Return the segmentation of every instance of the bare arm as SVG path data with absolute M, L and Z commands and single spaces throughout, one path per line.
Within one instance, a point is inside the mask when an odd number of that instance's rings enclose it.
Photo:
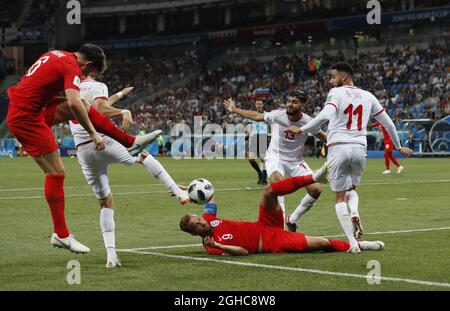
M 68 89 L 65 91 L 68 104 L 71 111 L 74 116 L 77 120 L 89 134 L 94 143 L 97 145 L 96 148 L 98 150 L 103 150 L 105 147 L 103 140 L 98 134 L 89 118 L 85 107 L 80 97 L 79 91 L 72 89 Z
M 389 116 L 385 111 L 384 111 L 379 114 L 375 116 L 375 119 L 383 125 L 391 138 L 393 142 L 396 149 L 401 153 L 410 156 L 414 153 L 413 152 L 412 150 L 406 147 L 401 146 L 399 138 L 398 133 L 393 122 Z
M 118 109 L 111 106 L 107 100 L 101 98 L 97 98 L 94 103 L 94 107 L 101 113 L 105 115 L 105 116 L 109 118 L 122 117 L 123 122 L 122 123 L 122 127 L 124 131 L 128 131 L 131 127 L 133 123 L 133 119 L 130 111 L 125 109 Z M 117 95 L 112 95 L 115 96 Z
M 320 132 L 316 135 L 314 136 L 316 137 L 324 143 L 326 144 L 327 142 L 327 135 L 323 132 L 322 131 Z
M 264 121 L 264 116 L 263 114 L 256 111 L 247 110 L 241 109 L 236 107 L 235 102 L 235 101 L 230 98 L 224 101 L 224 106 L 229 112 L 234 113 L 243 117 L 246 118 L 256 121 Z
M 222 250 L 231 255 L 241 256 L 245 256 L 249 254 L 248 250 L 242 247 L 238 246 L 227 245 L 223 245 L 214 241 L 211 237 L 207 236 L 208 237 L 205 237 L 203 241 L 205 246 Z
M 107 102 L 108 104 L 108 105 L 112 106 L 119 100 L 124 96 L 126 96 L 135 88 L 133 87 L 127 87 L 125 88 L 119 92 L 109 97 Z

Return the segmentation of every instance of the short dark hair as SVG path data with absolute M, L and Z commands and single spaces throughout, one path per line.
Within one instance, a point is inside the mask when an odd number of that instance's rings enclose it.
M 298 99 L 299 99 L 299 101 L 303 103 L 307 101 L 308 97 L 307 97 L 306 93 L 301 90 L 293 90 L 288 93 L 288 97 L 294 97 Z
M 92 61 L 92 67 L 97 70 L 99 74 L 101 74 L 106 70 L 107 66 L 106 61 L 106 57 L 103 50 L 100 46 L 93 44 L 87 43 L 80 47 L 78 51 L 78 53 L 82 54 L 86 59 L 87 60 Z
M 340 62 L 333 64 L 331 67 L 332 70 L 336 70 L 339 71 L 344 72 L 352 76 L 354 75 L 354 69 L 352 65 L 346 62 Z
M 191 215 L 189 214 L 187 214 L 183 216 L 180 221 L 179 226 L 181 230 L 188 233 L 193 234 L 193 233 L 189 227 L 190 219 L 191 219 Z

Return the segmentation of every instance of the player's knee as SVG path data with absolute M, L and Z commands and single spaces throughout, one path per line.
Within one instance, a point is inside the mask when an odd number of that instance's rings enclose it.
M 308 191 L 309 195 L 314 198 L 317 199 L 320 197 L 321 193 L 321 189 L 319 184 L 314 184 Z
M 270 184 L 269 184 L 263 187 L 263 195 L 266 196 L 270 196 L 274 195 L 273 189 L 272 188 Z

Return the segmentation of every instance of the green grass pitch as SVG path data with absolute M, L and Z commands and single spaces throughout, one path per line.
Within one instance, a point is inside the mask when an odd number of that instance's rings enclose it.
M 49 210 L 43 197 L 43 175 L 31 159 L 1 159 L 0 198 L 0 290 L 450 290 L 450 159 L 401 159 L 405 169 L 402 174 L 381 175 L 384 166 L 383 159 L 369 159 L 359 190 L 361 217 L 369 240 L 382 240 L 387 244 L 383 252 L 364 252 L 358 255 L 342 253 L 262 254 L 245 257 L 209 256 L 197 245 L 201 240 L 178 230 L 179 219 L 185 212 L 202 213 L 202 205 L 180 206 L 154 178 L 141 166 L 128 167 L 117 165 L 110 166 L 110 179 L 116 204 L 116 237 L 118 249 L 148 248 L 139 252 L 119 252 L 124 267 L 110 271 L 105 268 L 105 252 L 99 227 L 99 208 L 95 198 L 86 184 L 76 159 L 64 158 L 67 171 L 66 186 L 66 214 L 69 227 L 79 240 L 92 248 L 89 255 L 75 255 L 66 251 L 52 248 L 48 242 L 52 229 Z M 255 174 L 246 160 L 176 160 L 164 158 L 160 160 L 177 182 L 186 184 L 195 177 L 206 177 L 216 186 L 215 197 L 219 206 L 219 217 L 237 220 L 256 220 L 260 193 Z M 343 233 L 335 215 L 332 195 L 328 186 L 324 184 L 322 196 L 313 208 L 299 222 L 299 230 L 309 235 L 338 235 Z M 66 278 L 69 269 L 65 266 L 73 258 L 80 262 L 81 284 L 68 285 Z M 369 285 L 365 277 L 371 270 L 366 266 L 370 260 L 379 261 L 381 269 L 382 283 Z M 300 190 L 286 198 L 287 208 L 290 213 L 306 192 Z M 322 161 L 307 158 L 311 167 L 318 168 Z M 209 258 L 213 261 L 200 261 L 199 258 Z M 157 246 L 170 246 L 166 248 L 150 249 Z M 417 229 L 431 229 L 423 232 Z

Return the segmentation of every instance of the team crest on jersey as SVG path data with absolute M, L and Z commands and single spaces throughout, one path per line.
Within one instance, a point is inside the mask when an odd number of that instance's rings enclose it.
M 220 224 L 220 220 L 214 220 L 210 222 L 211 227 L 216 227 Z
M 73 82 L 74 85 L 78 87 L 80 87 L 81 80 L 80 79 L 78 76 L 75 76 Z
M 65 57 L 65 53 L 64 55 L 61 51 L 57 50 L 53 50 L 55 51 L 51 51 L 51 53 L 59 58 Z

